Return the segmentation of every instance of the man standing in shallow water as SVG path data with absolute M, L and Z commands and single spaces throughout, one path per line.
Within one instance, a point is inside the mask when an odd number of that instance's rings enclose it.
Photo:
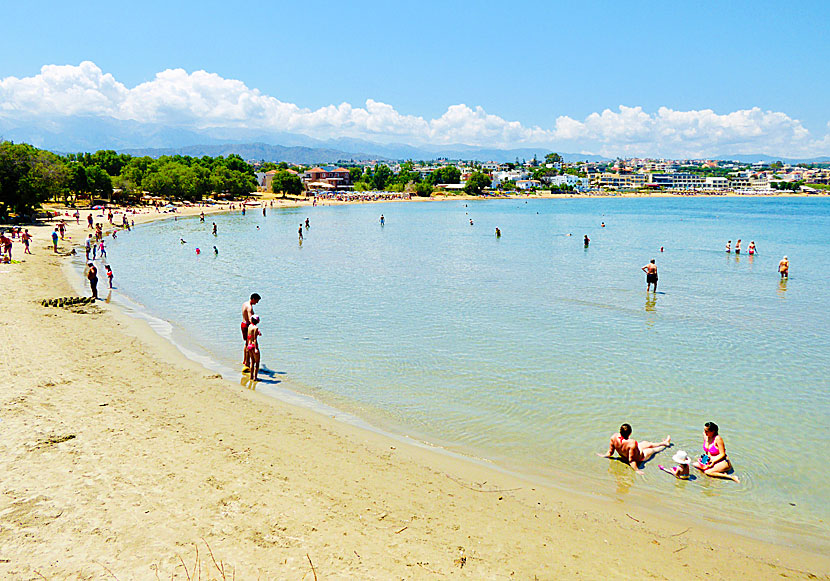
M 248 344 L 248 328 L 251 323 L 251 318 L 254 314 L 253 307 L 260 301 L 261 297 L 257 293 L 253 293 L 250 297 L 250 299 L 243 304 L 242 313 L 243 320 L 241 324 L 241 330 L 244 343 L 243 360 L 243 364 L 247 371 L 250 367 L 250 352 L 247 348 Z
M 650 263 L 641 268 L 646 273 L 647 289 L 648 293 L 652 284 L 654 285 L 654 292 L 656 293 L 658 278 L 657 272 L 657 268 L 655 263 L 655 259 L 651 259 Z

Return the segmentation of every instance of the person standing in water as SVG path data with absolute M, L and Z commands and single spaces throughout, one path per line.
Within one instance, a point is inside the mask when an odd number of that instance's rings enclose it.
M 213 222 L 212 225 L 212 234 L 215 236 L 217 236 L 217 226 L 215 222 Z
M 499 228 L 497 227 L 496 226 L 495 232 L 495 236 L 498 238 L 502 237 L 501 236 L 501 232 Z
M 383 226 L 385 225 L 385 219 L 383 213 L 380 217 L 380 225 Z
M 587 247 L 589 246 L 590 240 L 587 234 L 585 235 L 584 236 L 584 246 Z
M 305 227 L 306 229 L 310 228 L 310 223 L 309 218 L 306 218 L 305 221 Z
M 243 364 L 247 370 L 249 367 L 249 352 L 247 348 L 248 338 L 248 328 L 254 315 L 254 307 L 261 299 L 260 295 L 256 293 L 251 294 L 250 299 L 243 304 L 241 330 L 245 347 L 243 354 Z
M 727 253 L 731 253 L 731 240 L 728 240 L 727 244 L 726 242 L 725 250 Z
M 246 352 L 248 352 L 250 375 L 250 379 L 254 381 L 258 381 L 258 373 L 260 365 L 260 353 L 258 345 L 258 338 L 261 334 L 258 328 L 258 324 L 260 320 L 257 315 L 252 315 L 250 321 L 247 332 Z
M 657 268 L 655 263 L 655 259 L 651 259 L 650 263 L 641 268 L 646 273 L 647 291 L 648 293 L 653 283 L 654 286 L 654 292 L 656 293 L 657 286 L 658 280 Z
M 783 256 L 778 266 L 778 270 L 780 274 L 781 279 L 788 278 L 788 274 L 789 264 L 787 256 Z
M 741 250 L 741 239 L 738 239 L 735 245 L 735 252 L 736 254 L 740 254 Z
M 303 239 L 303 227 L 302 222 L 299 226 L 298 231 L 298 236 L 300 241 L 304 240 Z
M 748 250 L 750 256 L 754 255 L 756 252 L 756 246 L 754 242 L 755 241 L 751 241 L 749 245 Z
M 113 272 L 110 265 L 106 263 L 105 267 L 106 269 L 106 273 L 108 280 L 109 288 L 112 289 Z

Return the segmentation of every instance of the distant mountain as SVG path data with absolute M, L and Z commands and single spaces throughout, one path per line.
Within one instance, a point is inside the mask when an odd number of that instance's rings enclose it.
M 740 163 L 750 164 L 755 163 L 772 163 L 778 161 L 789 164 L 804 163 L 830 163 L 830 157 L 826 156 L 813 158 L 793 158 L 777 157 L 764 154 L 742 154 L 738 155 L 728 155 L 714 158 L 721 161 L 734 161 Z
M 140 148 L 122 149 L 118 152 L 138 156 L 147 156 L 156 158 L 165 155 L 184 155 L 198 157 L 207 155 L 212 157 L 236 154 L 247 160 L 283 161 L 294 164 L 300 164 L 304 165 L 330 163 L 341 161 L 362 161 L 379 160 L 386 161 L 386 158 L 373 154 L 348 152 L 334 149 L 297 146 L 290 147 L 260 143 L 246 143 L 240 144 L 227 143 L 214 145 L 208 144 L 169 148 Z

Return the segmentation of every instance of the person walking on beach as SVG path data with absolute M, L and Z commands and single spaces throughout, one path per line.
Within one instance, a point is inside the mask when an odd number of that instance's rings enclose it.
M 655 263 L 655 259 L 651 259 L 650 263 L 641 268 L 646 273 L 647 291 L 648 293 L 652 284 L 654 285 L 654 291 L 656 294 L 658 279 L 657 268 Z
M 708 476 L 718 478 L 729 479 L 737 483 L 741 481 L 733 474 L 727 473 L 734 468 L 727 456 L 724 442 L 722 437 L 718 434 L 719 428 L 714 422 L 707 422 L 704 426 L 703 453 L 694 466 Z
M 0 245 L 2 245 L 2 252 L 4 257 L 8 255 L 8 260 L 11 261 L 12 257 L 12 251 L 13 243 L 11 239 L 4 234 L 6 233 L 0 233 Z
M 76 220 L 76 225 L 79 225 L 80 215 L 80 214 L 79 210 L 76 210 L 74 214 L 74 216 Z
M 90 229 L 94 228 L 93 227 L 93 216 L 91 212 L 87 217 L 88 227 Z
M 200 214 L 200 223 L 204 223 L 205 221 L 205 215 L 203 211 Z
M 625 423 L 620 426 L 619 432 L 611 436 L 608 451 L 604 454 L 596 454 L 604 458 L 612 458 L 616 452 L 624 462 L 628 463 L 639 475 L 643 473 L 640 467 L 641 464 L 647 461 L 655 454 L 670 446 L 671 444 L 671 437 L 667 436 L 662 442 L 654 443 L 646 441 L 638 442 L 630 437 L 632 430 L 630 424 Z
M 24 254 L 31 254 L 30 249 L 30 243 L 33 237 L 29 233 L 28 229 L 25 229 L 24 233 L 21 235 L 21 239 L 24 245 Z
M 95 267 L 93 262 L 88 262 L 88 266 L 87 277 L 90 284 L 93 299 L 98 299 L 97 286 L 98 281 L 97 274 L 97 268 Z
M 258 381 L 258 373 L 260 365 L 260 351 L 258 345 L 258 338 L 261 334 L 258 328 L 258 324 L 260 320 L 257 315 L 252 315 L 250 321 L 247 338 L 246 349 L 249 359 L 250 379 L 254 381 Z
M 248 327 L 254 314 L 254 307 L 261 299 L 260 295 L 256 293 L 252 293 L 249 300 L 244 303 L 242 309 L 242 318 L 241 329 L 245 348 L 243 354 L 243 364 L 247 370 L 249 367 L 249 352 L 247 348 L 248 336 Z
M 783 256 L 778 266 L 778 270 L 780 274 L 781 279 L 788 278 L 788 274 L 789 264 L 787 256 Z
M 58 228 L 61 240 L 65 240 L 64 239 L 66 228 L 66 223 L 62 220 L 58 223 Z

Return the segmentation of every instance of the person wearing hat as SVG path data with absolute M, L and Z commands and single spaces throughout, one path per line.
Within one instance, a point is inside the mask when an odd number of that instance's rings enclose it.
M 678 465 L 673 467 L 668 468 L 658 464 L 659 469 L 673 475 L 679 479 L 688 479 L 690 474 L 690 466 L 691 462 L 690 458 L 686 452 L 682 450 L 680 450 L 672 456 L 672 460 Z

